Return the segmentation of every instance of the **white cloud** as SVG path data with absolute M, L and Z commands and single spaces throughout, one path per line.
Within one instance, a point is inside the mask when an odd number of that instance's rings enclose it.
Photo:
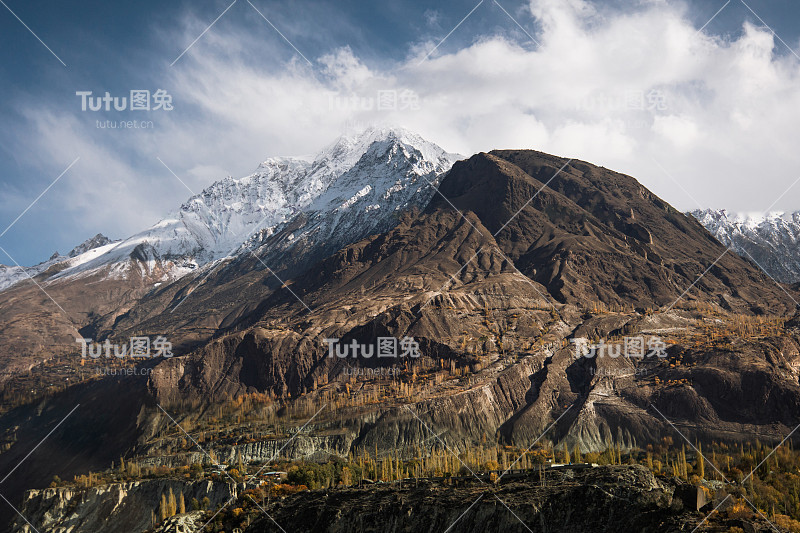
M 683 148 L 694 145 L 699 141 L 701 134 L 697 125 L 692 119 L 682 116 L 670 115 L 668 116 L 659 116 L 655 117 L 653 125 L 653 131 L 678 148 Z

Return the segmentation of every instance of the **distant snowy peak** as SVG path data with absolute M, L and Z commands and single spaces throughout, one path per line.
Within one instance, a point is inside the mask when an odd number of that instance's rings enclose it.
M 800 224 L 800 211 L 790 214 L 783 212 L 771 212 L 767 214 L 755 213 L 731 213 L 724 209 L 715 210 L 711 209 L 691 211 L 691 214 L 705 225 L 709 224 L 716 225 L 723 227 L 735 227 L 739 228 L 746 227 L 750 228 L 769 227 L 782 227 L 787 224 Z
M 21 281 L 29 280 L 29 279 L 45 272 L 50 268 L 54 266 L 62 263 L 68 266 L 79 263 L 84 259 L 88 260 L 90 256 L 98 254 L 97 250 L 104 250 L 115 243 L 100 233 L 93 237 L 85 241 L 76 247 L 65 256 L 63 256 L 56 252 L 46 261 L 30 267 L 0 265 L 0 291 L 12 286 Z
M 778 281 L 792 283 L 800 281 L 800 210 L 790 215 L 780 212 L 775 212 L 765 215 L 731 214 L 724 210 L 707 210 L 694 210 L 690 213 L 722 243 L 730 247 L 741 256 L 755 262 L 768 274 Z
M 73 258 L 78 256 L 84 253 L 102 246 L 112 243 L 112 240 L 100 233 L 98 234 L 77 246 L 67 254 L 68 257 Z M 58 256 L 57 255 L 50 258 L 53 259 Z

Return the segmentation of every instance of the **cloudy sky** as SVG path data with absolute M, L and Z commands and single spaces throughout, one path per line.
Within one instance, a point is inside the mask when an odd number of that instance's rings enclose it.
M 0 238 L 0 245 L 22 264 L 34 264 L 99 232 L 118 239 L 149 226 L 195 193 L 221 177 L 247 175 L 267 156 L 311 154 L 344 132 L 370 124 L 401 125 L 452 151 L 467 155 L 497 148 L 530 148 L 589 161 L 630 174 L 679 209 L 720 208 L 741 212 L 800 211 L 800 166 L 796 132 L 800 120 L 800 5 L 788 0 L 700 0 L 689 2 L 666 0 L 495 0 L 428 3 L 414 0 L 389 2 L 224 0 L 184 3 L 26 0 L 1 0 L 0 5 L 0 232 L 25 212 Z M 160 90 L 171 96 L 173 109 L 84 111 L 79 91 L 128 97 L 131 90 Z M 126 130 L 99 128 L 106 121 L 149 121 L 152 127 Z

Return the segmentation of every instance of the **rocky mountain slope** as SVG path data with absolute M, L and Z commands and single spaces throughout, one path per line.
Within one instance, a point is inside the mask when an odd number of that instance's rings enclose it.
M 730 247 L 741 256 L 754 262 L 777 281 L 788 283 L 800 283 L 800 211 L 789 215 L 782 213 L 772 213 L 762 217 L 754 216 L 731 215 L 725 210 L 707 210 L 694 210 L 690 213 L 723 244 Z
M 546 190 L 541 186 L 568 161 L 534 152 L 494 152 L 456 163 L 440 187 L 454 205 L 434 199 L 423 214 L 407 217 L 394 229 L 348 246 L 292 281 L 290 292 L 278 286 L 235 325 L 189 355 L 157 364 L 149 378 L 149 390 L 160 403 L 173 405 L 205 399 L 231 397 L 253 390 L 295 395 L 314 390 L 319 383 L 333 382 L 346 364 L 381 365 L 376 361 L 347 362 L 326 356 L 324 337 L 368 344 L 381 336 L 414 337 L 431 357 L 463 365 L 476 361 L 476 354 L 500 351 L 486 343 L 513 345 L 522 358 L 511 366 L 498 352 L 495 366 L 478 385 L 455 395 L 420 401 L 422 411 L 432 413 L 433 423 L 459 446 L 459 440 L 497 434 L 518 445 L 536 437 L 569 406 L 573 409 L 557 430 L 558 438 L 588 450 L 604 449 L 611 441 L 631 447 L 672 431 L 650 404 L 698 428 L 702 419 L 705 434 L 722 436 L 744 430 L 761 433 L 791 426 L 792 412 L 799 404 L 797 339 L 737 344 L 725 356 L 714 350 L 686 354 L 699 368 L 674 368 L 675 363 L 607 360 L 576 361 L 571 347 L 561 345 L 569 336 L 607 338 L 624 330 L 657 332 L 701 327 L 694 315 L 670 307 L 683 295 L 679 307 L 698 306 L 736 313 L 792 312 L 794 304 L 786 293 L 753 265 L 733 254 L 720 258 L 725 249 L 698 224 L 648 192 L 631 178 L 580 162 L 570 163 Z M 369 433 L 358 435 L 361 444 L 403 447 L 421 436 L 408 413 L 387 411 Z M 597 303 L 659 310 L 656 314 L 627 312 L 593 321 L 580 311 Z M 694 381 L 695 386 L 663 389 L 653 379 L 656 374 L 666 381 Z M 225 284 L 207 287 L 211 295 Z M 215 301 L 210 295 L 204 302 L 210 309 Z M 695 280 L 716 261 L 699 282 Z
M 239 328 L 237 324 L 252 323 L 266 309 L 278 310 L 286 320 L 305 320 L 324 299 L 330 301 L 322 308 L 333 309 L 346 300 L 362 300 L 360 291 L 374 296 L 386 289 L 381 301 L 427 301 L 445 286 L 471 274 L 477 262 L 492 262 L 512 276 L 540 301 L 591 305 L 592 301 L 629 308 L 667 308 L 677 302 L 705 301 L 725 310 L 748 313 L 783 312 L 794 310 L 792 299 L 753 264 L 729 253 L 700 225 L 648 191 L 632 178 L 584 163 L 530 151 L 500 152 L 477 155 L 456 164 L 441 184 L 442 195 L 434 195 L 423 213 L 376 239 L 370 238 L 333 255 L 309 276 L 299 275 L 290 266 L 299 262 L 292 252 L 319 248 L 302 246 L 281 255 L 281 248 L 295 234 L 290 227 L 279 232 L 258 250 L 259 258 L 248 254 L 159 289 L 115 323 L 117 334 L 142 331 L 168 335 L 184 346 L 199 345 L 221 329 Z M 292 282 L 288 290 L 271 273 L 281 271 L 280 279 Z M 335 284 L 337 270 L 345 271 L 347 279 Z M 341 243 L 337 242 L 312 259 L 329 253 Z M 458 245 L 470 233 L 469 244 L 459 249 Z M 179 314 L 172 312 L 176 305 L 186 305 Z M 252 296 L 244 301 L 240 297 L 244 292 Z M 466 219 L 459 213 L 474 213 Z M 557 177 L 543 187 L 565 165 Z
M 691 301 L 695 294 L 728 310 L 765 312 L 767 301 L 789 310 L 786 295 L 757 269 L 735 257 L 721 256 L 725 250 L 693 219 L 684 215 L 653 194 L 631 177 L 586 163 L 523 150 L 479 154 L 455 166 L 440 188 L 459 210 L 475 212 L 503 250 L 522 273 L 546 286 L 559 302 L 579 303 L 594 299 L 609 304 L 656 308 L 671 305 L 686 290 L 684 297 Z M 445 207 L 443 200 L 436 199 L 431 208 Z M 564 169 L 545 187 L 556 171 L 565 165 Z

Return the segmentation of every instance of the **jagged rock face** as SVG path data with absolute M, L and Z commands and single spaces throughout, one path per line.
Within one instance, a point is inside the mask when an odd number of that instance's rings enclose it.
M 721 242 L 746 259 L 754 262 L 777 281 L 787 283 L 796 283 L 800 281 L 800 211 L 786 217 L 783 213 L 771 213 L 762 217 L 740 216 L 730 216 L 726 210 L 714 210 L 708 209 L 691 211 L 692 215 Z
M 325 461 L 332 457 L 347 457 L 353 448 L 353 444 L 359 434 L 355 427 L 341 429 L 336 435 L 329 430 L 323 435 L 298 435 L 291 438 L 267 440 L 228 446 L 217 446 L 214 450 L 215 458 L 222 464 L 236 464 L 240 457 L 244 462 L 268 462 L 278 457 L 290 457 L 296 460 Z M 139 462 L 141 465 L 177 467 L 189 464 L 201 464 L 209 459 L 200 451 L 170 455 L 172 450 L 165 450 L 154 446 L 144 448 L 139 452 L 149 454 Z M 303 430 L 310 433 L 316 427 L 312 425 Z
M 205 525 L 206 521 L 205 512 L 201 511 L 193 511 L 182 514 L 179 514 L 169 518 L 162 524 L 155 529 L 152 533 L 193 533 L 200 530 Z
M 425 483 L 403 487 L 378 487 L 305 492 L 285 498 L 269 509 L 270 518 L 263 518 L 246 529 L 245 533 L 260 533 L 275 530 L 275 523 L 297 532 L 354 533 L 368 531 L 402 532 L 406 531 L 501 532 L 532 531 L 544 533 L 567 532 L 581 533 L 614 531 L 667 532 L 689 531 L 700 523 L 702 516 L 691 508 L 691 503 L 678 496 L 683 485 L 676 482 L 657 480 L 643 466 L 629 467 L 600 467 L 583 470 L 547 473 L 543 487 L 537 473 L 524 481 L 509 481 L 496 486 L 475 482 L 463 487 L 439 487 Z M 765 520 L 750 523 L 750 531 L 769 531 L 771 527 Z
M 20 512 L 41 531 L 52 533 L 113 533 L 117 532 L 138 533 L 152 529 L 151 512 L 157 512 L 157 506 L 162 494 L 168 495 L 171 490 L 177 500 L 182 493 L 188 510 L 191 499 L 201 500 L 208 498 L 213 508 L 226 502 L 243 490 L 232 483 L 205 481 L 189 482 L 165 479 L 101 485 L 87 489 L 65 488 L 51 488 L 27 491 Z M 18 519 L 13 528 L 14 533 L 33 533 L 33 529 L 23 519 Z
M 188 357 L 165 362 L 154 369 L 149 381 L 155 396 L 165 402 L 222 394 L 270 389 L 279 394 L 295 393 L 311 386 L 315 378 L 332 377 L 341 372 L 342 362 L 328 358 L 323 338 L 370 339 L 387 334 L 425 339 L 449 352 L 463 330 L 478 326 L 483 305 L 498 307 L 511 305 L 531 309 L 545 305 L 543 287 L 536 288 L 495 251 L 484 228 L 478 229 L 451 211 L 439 211 L 416 218 L 409 216 L 390 232 L 364 240 L 337 253 L 295 281 L 291 290 L 313 310 L 309 314 L 288 291 L 274 291 L 247 317 L 239 322 L 240 331 L 215 339 Z M 538 310 L 528 323 L 520 323 L 521 333 L 534 337 L 549 313 Z M 471 258 L 469 265 L 458 273 L 458 283 L 466 285 L 454 291 L 442 291 L 445 284 Z M 468 317 L 445 314 L 436 309 L 442 305 L 462 308 L 473 316 Z

